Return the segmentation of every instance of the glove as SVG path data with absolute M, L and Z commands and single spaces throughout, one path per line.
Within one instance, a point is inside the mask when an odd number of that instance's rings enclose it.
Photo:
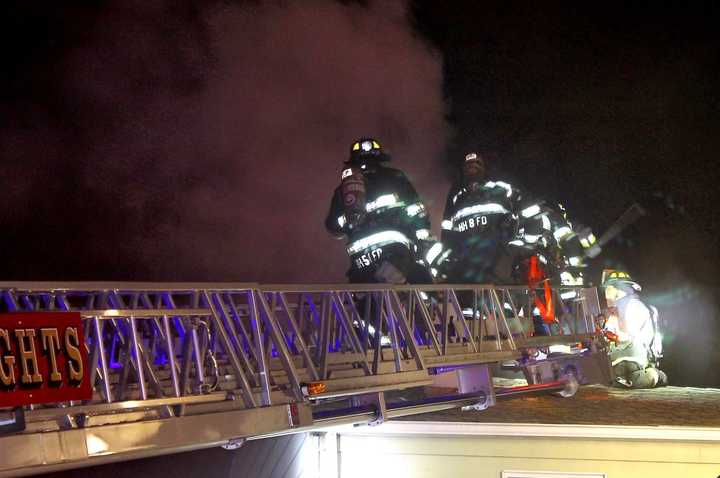
M 608 330 L 604 330 L 602 331 L 603 335 L 607 338 L 607 340 L 615 343 L 619 343 L 619 339 L 618 335 Z

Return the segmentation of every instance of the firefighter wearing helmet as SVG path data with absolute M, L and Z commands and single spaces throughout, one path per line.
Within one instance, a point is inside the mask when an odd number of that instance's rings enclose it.
M 564 286 L 581 286 L 585 284 L 584 279 L 585 259 L 595 257 L 601 249 L 596 245 L 596 239 L 590 228 L 571 223 L 565 208 L 562 204 L 553 205 L 542 202 L 538 202 L 525 210 L 523 215 L 530 225 L 523 231 L 526 242 L 536 244 L 536 251 L 549 259 L 551 266 L 546 268 L 552 277 L 553 281 Z
M 336 237 L 347 240 L 346 249 L 351 263 L 348 276 L 351 283 L 428 283 L 433 281 L 428 267 L 423 258 L 423 253 L 432 247 L 433 241 L 430 232 L 430 222 L 424 205 L 413 186 L 402 171 L 383 165 L 391 159 L 375 138 L 361 138 L 351 144 L 349 157 L 340 174 L 340 185 L 335 189 L 325 223 L 327 230 Z
M 465 156 L 462 166 L 460 180 L 453 185 L 448 194 L 443 218 L 441 239 L 444 249 L 435 262 L 444 280 L 454 283 L 509 283 L 517 281 L 513 276 L 513 265 L 533 248 L 523 237 L 523 225 L 521 213 L 527 205 L 520 190 L 503 181 L 489 179 L 484 158 L 476 153 L 470 153 Z
M 661 336 L 658 329 L 658 313 L 656 308 L 643 303 L 639 296 L 642 287 L 625 272 L 616 270 L 603 270 L 602 284 L 610 312 L 602 330 L 611 342 L 609 354 L 616 380 L 614 384 L 627 388 L 650 388 L 667 385 L 667 375 L 659 369 L 659 361 L 662 356 Z

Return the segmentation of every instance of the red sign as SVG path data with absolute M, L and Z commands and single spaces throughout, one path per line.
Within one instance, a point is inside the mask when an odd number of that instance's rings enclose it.
M 89 399 L 93 396 L 90 381 L 90 371 L 80 314 L 76 312 L 42 312 L 38 313 L 20 313 L 0 314 L 0 407 Z

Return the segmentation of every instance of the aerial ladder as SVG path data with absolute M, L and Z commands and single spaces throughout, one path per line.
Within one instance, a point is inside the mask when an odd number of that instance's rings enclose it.
M 217 446 L 233 448 L 250 439 L 310 431 L 337 424 L 376 424 L 398 417 L 453 408 L 480 412 L 504 397 L 545 391 L 571 397 L 579 384 L 610 382 L 610 368 L 592 319 L 599 313 L 597 289 L 568 287 L 555 291 L 557 320 L 547 337 L 532 334 L 533 293 L 527 287 L 482 285 L 270 285 L 251 283 L 207 283 L 1 282 L 0 287 L 0 340 L 6 317 L 78 317 L 82 327 L 90 393 L 85 399 L 20 405 L 0 402 L 0 475 L 19 475 Z M 492 376 L 509 367 L 523 372 L 527 385 L 498 388 Z M 35 342 L 39 354 L 48 343 Z M 564 346 L 562 353 L 549 353 L 557 346 Z

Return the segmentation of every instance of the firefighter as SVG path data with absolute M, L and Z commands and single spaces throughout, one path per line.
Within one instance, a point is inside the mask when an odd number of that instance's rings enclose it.
M 657 309 L 642 302 L 638 294 L 642 287 L 625 272 L 614 270 L 604 270 L 602 283 L 610 312 L 604 325 L 604 333 L 611 343 L 609 354 L 616 380 L 615 385 L 627 388 L 650 388 L 667 385 L 667 376 L 659 367 L 659 361 L 662 356 L 662 345 L 657 320 Z
M 562 204 L 558 204 L 556 209 L 550 211 L 548 217 L 553 238 L 557 247 L 556 260 L 558 264 L 558 269 L 560 284 L 568 286 L 585 286 L 583 271 L 586 266 L 585 258 L 590 256 L 587 251 L 596 243 L 595 236 L 589 228 L 578 225 L 576 228 L 568 218 L 566 210 Z
M 564 206 L 558 203 L 554 207 L 541 200 L 528 205 L 521 212 L 521 236 L 526 247 L 533 251 L 530 260 L 523 263 L 523 275 L 527 275 L 529 289 L 536 305 L 533 315 L 534 330 L 536 335 L 550 335 L 549 327 L 557 323 L 556 316 L 571 313 L 568 304 L 561 301 L 556 303 L 551 287 L 561 287 L 560 298 L 565 299 L 577 298 L 577 291 L 561 289 L 570 286 L 585 286 L 584 271 L 586 267 L 585 259 L 596 257 L 600 250 L 594 235 L 589 228 L 573 224 L 569 219 Z M 536 294 L 540 288 L 544 289 L 544 299 Z
M 541 260 L 545 258 L 545 270 L 553 282 L 566 286 L 581 286 L 585 284 L 583 272 L 587 265 L 585 261 L 586 257 L 595 257 L 600 250 L 596 245 L 597 241 L 591 229 L 579 225 L 575 226 L 568 218 L 567 212 L 562 204 L 551 207 L 540 201 L 525 208 L 522 214 L 525 220 L 529 222 L 522 232 L 526 243 L 535 245 L 535 252 Z
M 477 153 L 468 153 L 463 161 L 461 179 L 449 190 L 443 218 L 441 241 L 444 249 L 435 262 L 440 270 L 443 280 L 453 283 L 510 283 L 518 281 L 513 276 L 513 269 L 519 258 L 526 255 L 532 246 L 522 236 L 520 216 L 523 210 L 523 200 L 520 191 L 506 182 L 488 179 L 485 159 Z
M 348 277 L 351 283 L 431 283 L 433 278 L 423 257 L 432 247 L 435 242 L 430 233 L 430 222 L 424 205 L 413 186 L 402 171 L 384 166 L 390 158 L 375 138 L 360 138 L 351 145 L 349 159 L 345 162 L 341 175 L 341 183 L 334 192 L 325 224 L 328 231 L 339 238 L 347 240 L 347 252 L 351 261 Z

